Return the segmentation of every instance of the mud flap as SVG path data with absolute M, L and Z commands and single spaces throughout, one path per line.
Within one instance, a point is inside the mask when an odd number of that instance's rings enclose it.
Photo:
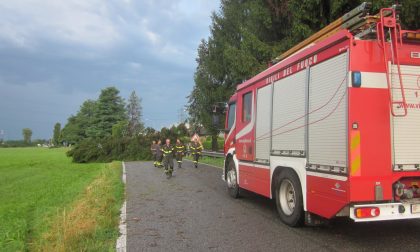
M 329 222 L 328 220 L 322 217 L 312 213 L 305 211 L 305 226 L 309 226 L 313 227 L 320 226 L 324 226 L 328 224 Z

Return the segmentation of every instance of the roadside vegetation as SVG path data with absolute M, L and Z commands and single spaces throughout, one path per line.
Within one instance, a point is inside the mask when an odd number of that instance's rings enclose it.
M 119 95 L 119 90 L 114 87 L 109 87 L 102 90 L 97 100 L 87 100 L 81 105 L 79 110 L 76 114 L 69 117 L 67 122 L 61 131 L 60 129 L 61 125 L 57 123 L 54 127 L 54 141 L 59 145 L 71 145 L 71 149 L 67 154 L 73 161 L 78 163 L 99 162 L 110 162 L 114 160 L 123 160 L 127 161 L 138 160 L 151 160 L 151 155 L 150 146 L 153 140 L 164 140 L 169 137 L 174 144 L 177 138 L 186 139 L 189 141 L 189 133 L 184 122 L 170 128 L 164 127 L 159 131 L 149 127 L 145 128 L 142 119 L 142 111 L 141 100 L 133 90 L 127 102 Z
M 101 251 L 112 250 L 118 235 L 119 210 L 124 196 L 124 189 L 121 179 L 121 163 L 117 162 L 109 164 L 98 163 L 82 164 L 73 163 L 64 153 L 68 150 L 64 148 L 5 148 L 0 150 L 0 214 L 0 251 Z
M 199 160 L 199 164 L 201 163 L 210 165 L 215 166 L 221 168 L 223 168 L 224 163 L 224 159 L 222 158 L 216 157 L 212 157 L 202 156 Z M 193 161 L 192 156 L 187 156 L 184 158 Z
M 25 147 L 29 147 L 44 146 L 48 146 L 49 142 L 48 140 L 41 139 L 37 139 L 32 141 L 29 143 L 28 143 L 23 140 L 14 140 L 2 141 L 0 138 L 0 148 L 6 148 Z
M 203 148 L 206 150 L 212 150 L 212 144 L 213 138 L 210 136 L 208 136 L 204 139 L 206 140 L 202 142 Z M 218 136 L 217 139 L 217 150 L 219 151 L 223 151 L 224 145 L 224 138 Z

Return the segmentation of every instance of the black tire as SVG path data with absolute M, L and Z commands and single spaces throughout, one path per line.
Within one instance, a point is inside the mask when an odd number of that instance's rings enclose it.
M 228 191 L 231 197 L 236 198 L 238 198 L 240 193 L 240 190 L 237 178 L 237 175 L 234 162 L 233 160 L 230 160 L 228 164 L 226 178 L 226 182 Z
M 289 169 L 285 169 L 276 177 L 275 192 L 276 204 L 278 212 L 282 221 L 289 226 L 294 227 L 302 226 L 304 222 L 303 199 L 301 185 L 300 181 L 296 173 Z

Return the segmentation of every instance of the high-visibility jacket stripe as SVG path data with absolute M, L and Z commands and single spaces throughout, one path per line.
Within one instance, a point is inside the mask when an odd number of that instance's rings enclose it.
M 183 145 L 177 145 L 175 146 L 176 150 L 177 153 L 181 153 L 185 151 L 185 146 Z

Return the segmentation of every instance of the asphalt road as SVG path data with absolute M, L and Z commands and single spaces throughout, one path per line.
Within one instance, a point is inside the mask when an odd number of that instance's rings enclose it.
M 167 181 L 162 169 L 154 168 L 151 162 L 134 162 L 126 163 L 127 181 L 127 251 L 134 251 L 420 251 L 420 221 L 416 220 L 370 223 L 355 223 L 346 219 L 337 220 L 324 227 L 313 227 L 291 228 L 282 223 L 278 218 L 274 202 L 249 192 L 243 193 L 240 199 L 232 199 L 228 194 L 224 183 L 221 179 L 221 169 L 200 164 L 198 169 L 193 168 L 192 163 L 185 161 L 182 169 L 175 169 L 174 176 Z

